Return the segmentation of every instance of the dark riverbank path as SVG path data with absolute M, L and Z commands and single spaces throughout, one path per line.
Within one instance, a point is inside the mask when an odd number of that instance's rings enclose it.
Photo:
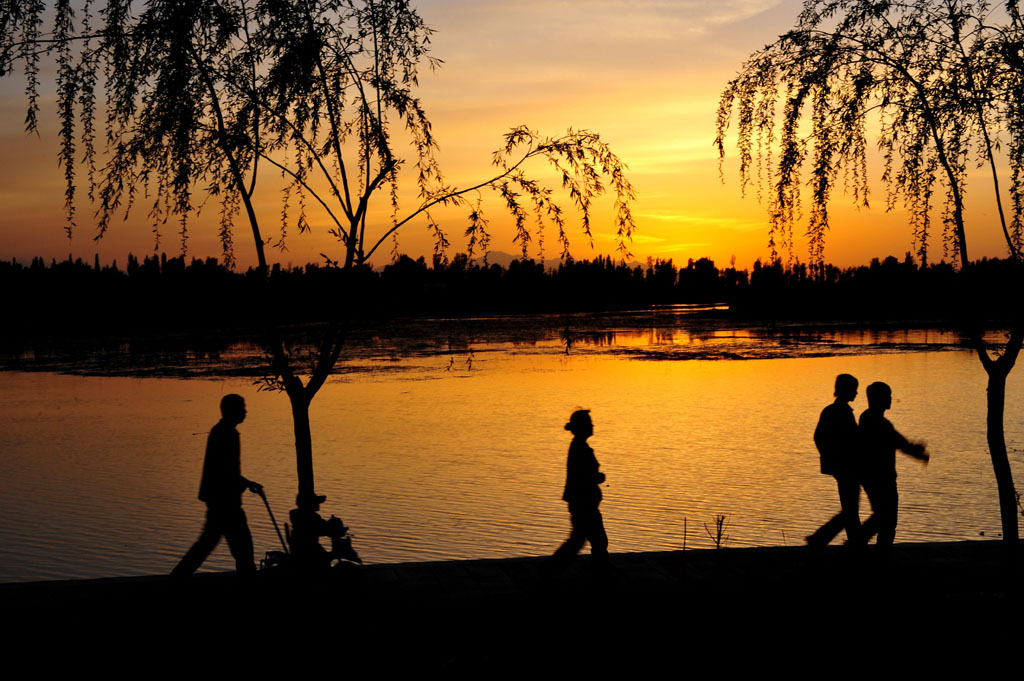
M 552 582 L 542 579 L 542 557 L 363 566 L 350 579 L 317 581 L 265 577 L 243 584 L 232 574 L 201 574 L 180 586 L 161 576 L 0 585 L 0 600 L 6 620 L 17 624 L 10 650 L 73 646 L 88 653 L 120 646 L 186 666 L 210 664 L 189 658 L 201 650 L 236 652 L 213 655 L 222 662 L 289 669 L 301 659 L 319 669 L 475 671 L 487 677 L 549 669 L 738 669 L 798 662 L 809 670 L 820 667 L 870 670 L 874 664 L 944 665 L 969 659 L 982 666 L 1024 646 L 1021 567 L 1007 562 L 1001 541 L 898 544 L 888 561 L 872 552 L 852 557 L 841 545 L 816 552 L 805 547 L 734 548 L 612 555 L 613 573 L 607 577 L 593 573 L 588 556 L 580 556 L 564 576 Z

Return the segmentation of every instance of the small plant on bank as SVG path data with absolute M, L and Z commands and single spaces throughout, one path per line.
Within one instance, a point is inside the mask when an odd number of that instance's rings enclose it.
M 715 514 L 713 517 L 713 528 L 709 526 L 707 522 L 704 523 L 704 527 L 708 535 L 714 543 L 716 550 L 721 549 L 727 542 L 729 537 L 726 533 L 728 526 L 728 517 L 724 514 Z

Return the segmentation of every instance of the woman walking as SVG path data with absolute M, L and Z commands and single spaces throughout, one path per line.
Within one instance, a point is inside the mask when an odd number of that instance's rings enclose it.
M 599 485 L 605 481 L 605 475 L 599 471 L 599 465 L 592 449 L 586 442 L 593 433 L 593 426 L 588 410 L 576 410 L 564 428 L 574 435 L 568 451 L 566 483 L 562 499 L 567 502 L 572 524 L 571 534 L 549 561 L 549 570 L 562 572 L 586 542 L 590 543 L 592 556 L 597 566 L 604 571 L 608 565 L 608 541 L 599 507 L 602 497 Z

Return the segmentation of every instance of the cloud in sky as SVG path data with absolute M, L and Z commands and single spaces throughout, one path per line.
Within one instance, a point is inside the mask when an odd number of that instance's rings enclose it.
M 709 242 L 675 242 L 677 243 L 666 244 L 649 249 L 650 255 L 666 255 L 673 259 L 679 257 L 680 254 L 705 252 L 712 244 Z
M 719 229 L 749 230 L 754 229 L 763 231 L 765 227 L 764 220 L 751 220 L 727 216 L 712 216 L 661 212 L 663 213 L 640 213 L 636 215 L 638 220 L 649 220 L 676 223 L 682 225 L 689 225 L 701 227 L 711 227 Z
M 681 33 L 705 33 L 725 25 L 746 20 L 783 5 L 785 0 L 524 0 L 514 3 L 502 0 L 422 0 L 416 4 L 427 17 L 435 14 L 443 16 L 457 26 L 460 18 L 475 24 L 483 17 L 492 16 L 504 19 L 499 30 L 530 28 L 537 33 L 590 29 L 592 36 L 602 39 L 618 36 L 628 36 L 637 40 L 654 37 L 678 38 Z M 515 20 L 510 26 L 509 17 Z
M 768 33 L 777 22 L 782 31 L 791 22 L 800 3 L 795 0 L 638 0 L 578 0 L 574 1 L 526 0 L 518 2 L 466 0 L 424 0 L 417 4 L 427 22 L 438 30 L 434 37 L 435 55 L 454 65 L 463 54 L 472 54 L 474 64 L 485 65 L 491 54 L 507 61 L 500 78 L 528 66 L 570 65 L 583 68 L 596 67 L 608 70 L 610 75 L 680 63 L 693 65 L 706 63 L 715 50 L 732 48 L 748 52 L 776 36 Z M 764 26 L 752 20 L 766 14 L 772 18 Z M 779 23 L 779 15 L 785 16 L 786 25 Z
M 660 243 L 664 242 L 664 238 L 648 235 L 641 233 L 637 233 L 633 235 L 632 243 L 638 245 L 643 246 Z M 617 233 L 608 231 L 593 231 L 595 242 L 600 241 L 615 242 L 617 239 Z

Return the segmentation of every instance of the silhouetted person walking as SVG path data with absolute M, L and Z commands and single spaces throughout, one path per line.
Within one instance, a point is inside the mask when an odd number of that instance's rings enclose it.
M 860 417 L 859 430 L 863 451 L 861 462 L 861 478 L 872 508 L 872 515 L 863 525 L 863 541 L 867 542 L 877 532 L 877 545 L 886 550 L 893 545 L 898 516 L 898 494 L 896 482 L 895 453 L 897 449 L 927 464 L 930 457 L 923 444 L 910 442 L 896 430 L 883 414 L 891 407 L 892 399 L 891 389 L 886 383 L 876 382 L 867 387 L 866 392 L 869 406 Z
M 860 534 L 859 508 L 860 484 L 856 462 L 858 451 L 858 431 L 856 419 L 850 404 L 857 396 L 858 380 L 850 374 L 840 374 L 835 379 L 834 401 L 822 410 L 814 435 L 814 441 L 820 455 L 820 469 L 822 474 L 831 475 L 836 479 L 841 507 L 841 511 L 812 534 L 806 537 L 807 544 L 816 548 L 825 546 L 835 538 L 842 529 L 846 530 L 848 544 L 855 545 Z
M 599 465 L 592 449 L 586 441 L 593 433 L 593 426 L 588 410 L 576 410 L 564 428 L 574 434 L 568 453 L 566 482 L 562 499 L 567 502 L 572 526 L 570 536 L 550 559 L 547 570 L 562 572 L 588 540 L 590 544 L 592 557 L 602 569 L 606 569 L 608 561 L 608 541 L 599 507 L 602 497 L 599 485 L 605 481 L 605 475 L 599 471 Z
M 211 430 L 208 437 L 198 498 L 207 505 L 206 521 L 200 537 L 172 571 L 171 577 L 186 577 L 193 574 L 213 550 L 223 535 L 226 539 L 239 574 L 248 576 L 255 573 L 252 538 L 242 506 L 241 495 L 247 489 L 258 494 L 262 486 L 242 476 L 240 470 L 240 441 L 236 426 L 244 421 L 246 415 L 245 400 L 238 394 L 228 394 L 220 402 L 222 418 Z

